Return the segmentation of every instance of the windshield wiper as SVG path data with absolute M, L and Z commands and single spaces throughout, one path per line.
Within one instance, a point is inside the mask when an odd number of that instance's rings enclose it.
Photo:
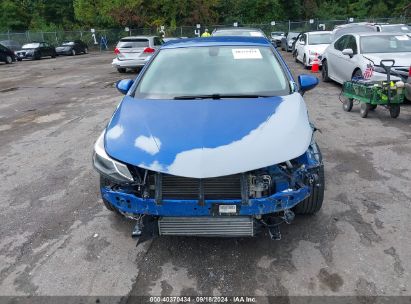
M 250 94 L 207 94 L 203 95 L 193 95 L 175 96 L 174 99 L 177 100 L 182 100 L 201 99 L 214 99 L 235 98 L 262 98 L 273 97 L 271 96 L 266 95 Z

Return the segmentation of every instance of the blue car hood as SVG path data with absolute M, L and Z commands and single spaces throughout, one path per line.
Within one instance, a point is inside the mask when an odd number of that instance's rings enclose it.
M 252 99 L 193 100 L 138 100 L 126 95 L 117 109 L 107 127 L 104 137 L 105 148 L 108 155 L 122 162 L 159 172 L 187 177 L 204 178 L 240 173 L 276 164 L 302 155 L 308 148 L 312 135 L 305 104 L 300 94 L 295 93 L 287 96 Z

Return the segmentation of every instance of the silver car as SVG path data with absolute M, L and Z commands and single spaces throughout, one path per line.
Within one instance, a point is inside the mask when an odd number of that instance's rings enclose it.
M 137 69 L 143 67 L 147 60 L 163 43 L 162 39 L 157 36 L 131 36 L 120 39 L 115 49 L 116 58 L 114 58 L 112 62 L 112 66 L 118 70 L 118 72 L 122 73 L 126 72 L 126 69 Z
M 342 36 L 327 47 L 322 57 L 322 77 L 323 81 L 333 80 L 341 84 L 346 81 L 350 80 L 354 77 L 362 77 L 365 71 L 369 71 L 372 66 L 372 70 L 370 80 L 386 80 L 387 76 L 385 71 L 380 64 L 381 60 L 388 59 L 396 60 L 391 70 L 392 79 L 402 79 L 405 83 L 408 80 L 411 63 L 411 37 L 402 33 L 387 33 L 377 32 L 375 33 L 369 33 L 347 34 Z M 407 99 L 411 98 L 411 86 L 407 86 L 406 95 Z

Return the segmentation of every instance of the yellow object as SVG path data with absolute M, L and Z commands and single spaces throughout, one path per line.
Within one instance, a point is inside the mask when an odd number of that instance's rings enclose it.
M 200 36 L 203 37 L 210 37 L 211 36 L 210 33 L 206 32 L 205 32 Z

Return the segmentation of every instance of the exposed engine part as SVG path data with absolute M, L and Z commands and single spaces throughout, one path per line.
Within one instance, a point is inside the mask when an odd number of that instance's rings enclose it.
M 266 174 L 262 174 L 264 175 L 249 175 L 249 192 L 250 198 L 260 198 L 269 194 L 269 191 L 271 187 L 272 181 L 271 176 Z

